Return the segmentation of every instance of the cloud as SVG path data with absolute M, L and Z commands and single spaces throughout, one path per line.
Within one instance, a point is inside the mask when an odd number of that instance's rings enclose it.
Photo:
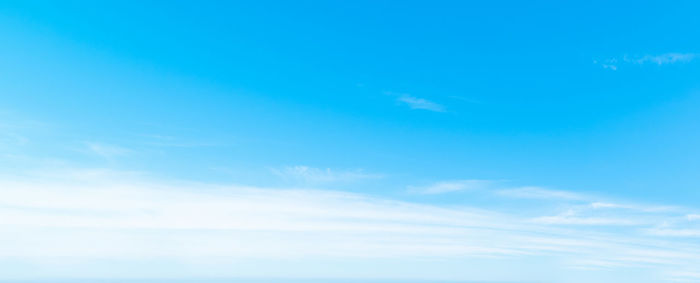
M 594 202 L 589 205 L 593 208 L 598 209 L 619 209 L 651 213 L 656 212 L 665 212 L 676 211 L 680 209 L 678 207 L 668 206 L 651 205 L 637 204 L 625 204 L 605 202 Z
M 646 231 L 651 234 L 659 236 L 676 237 L 700 237 L 700 229 L 650 229 Z
M 678 272 L 670 272 L 667 274 L 671 279 L 672 281 L 683 282 L 696 282 L 700 281 L 700 272 L 676 271 Z
M 697 58 L 698 54 L 692 53 L 665 53 L 667 54 L 653 55 L 645 55 L 641 57 L 631 58 L 625 56 L 624 60 L 627 62 L 633 62 L 631 63 L 641 64 L 652 63 L 658 65 L 663 65 L 668 64 L 689 62 Z
M 212 142 L 186 140 L 173 136 L 153 134 L 141 134 L 140 136 L 145 138 L 145 141 L 141 142 L 145 145 L 160 147 L 170 147 L 187 148 L 208 147 L 223 146 L 224 144 Z
M 445 112 L 445 108 L 444 106 L 431 101 L 425 99 L 412 96 L 407 94 L 403 94 L 398 97 L 397 101 L 408 105 L 412 109 L 418 109 L 431 111 L 438 112 Z
M 42 123 L 37 121 L 24 119 L 0 110 L 0 150 L 13 149 L 29 145 L 35 139 L 33 134 L 48 127 L 47 123 Z
M 618 204 L 601 202 L 593 202 L 592 204 L 591 202 L 591 207 L 596 208 L 627 208 L 627 206 L 622 205 Z
M 472 233 L 483 229 L 506 228 L 514 224 L 496 220 L 499 216 L 465 210 L 447 210 L 437 207 L 379 199 L 357 194 L 310 190 L 279 190 L 249 187 L 196 184 L 185 187 L 162 184 L 108 179 L 104 181 L 94 180 L 90 183 L 57 181 L 47 182 L 3 182 L 0 194 L 0 226 L 11 233 L 0 234 L 0 242 L 14 244 L 0 248 L 0 257 L 39 258 L 46 257 L 111 258 L 172 257 L 176 258 L 225 256 L 239 258 L 259 257 L 273 258 L 328 256 L 372 258 L 412 256 L 440 256 L 518 254 L 523 253 L 506 241 L 501 245 L 482 245 L 484 240 Z M 469 240 L 460 244 L 453 241 L 463 237 Z M 41 229 L 48 233 L 34 233 Z
M 668 272 L 700 272 L 700 245 L 680 238 L 669 230 L 689 230 L 681 235 L 693 236 L 692 227 L 671 221 L 688 214 L 672 211 L 663 213 L 631 215 L 617 209 L 601 210 L 588 204 L 571 207 L 554 216 L 529 217 L 532 213 L 539 214 L 539 207 L 520 206 L 518 211 L 503 210 L 493 203 L 470 207 L 420 204 L 346 192 L 300 189 L 275 189 L 245 186 L 152 180 L 140 176 L 101 170 L 79 170 L 23 179 L 1 179 L 0 187 L 0 261 L 29 262 L 34 270 L 63 270 L 61 274 L 77 277 L 93 263 L 101 261 L 154 264 L 176 263 L 179 268 L 149 269 L 148 274 L 194 276 L 212 275 L 212 268 L 218 268 L 215 274 L 228 277 L 241 275 L 245 268 L 231 268 L 247 263 L 265 267 L 257 270 L 266 274 L 286 262 L 342 262 L 339 266 L 348 271 L 345 276 L 368 270 L 382 270 L 381 276 L 421 273 L 425 276 L 437 276 L 444 273 L 440 266 L 454 264 L 470 268 L 455 279 L 515 280 L 530 273 L 503 275 L 491 271 L 509 264 L 524 266 L 535 274 L 549 274 L 554 270 L 569 272 L 577 268 L 620 268 L 639 268 L 649 272 L 649 282 L 661 281 L 653 275 Z M 518 192 L 557 201 L 570 199 L 568 195 L 532 187 Z M 462 189 L 483 185 L 480 180 L 463 180 L 436 186 L 439 190 Z M 655 233 L 648 232 L 664 223 L 672 223 Z M 591 229 L 590 225 L 607 225 L 609 230 Z M 0 269 L 0 277 L 11 272 L 15 269 Z M 309 172 L 305 169 L 289 167 L 294 171 Z M 84 177 L 85 172 L 103 172 Z M 520 280 L 538 281 L 529 276 Z M 307 274 L 316 274 L 310 266 Z M 75 262 L 68 269 L 65 262 Z
M 88 142 L 84 145 L 86 145 L 87 151 L 91 153 L 108 159 L 119 156 L 125 155 L 133 151 L 123 147 L 93 142 Z
M 375 174 L 370 174 L 366 173 L 361 170 L 342 171 L 332 170 L 329 168 L 323 169 L 299 165 L 295 166 L 289 166 L 277 169 L 272 169 L 273 173 L 286 179 L 309 184 L 333 183 L 336 182 L 350 182 L 369 179 L 374 179 L 381 178 L 383 175 Z
M 698 58 L 700 54 L 696 53 L 664 53 L 666 54 L 651 55 L 649 54 L 641 56 L 633 56 L 625 55 L 620 58 L 613 58 L 602 60 L 593 60 L 594 64 L 597 64 L 606 69 L 609 69 L 615 71 L 622 65 L 637 65 L 654 64 L 658 66 L 680 63 L 688 63 Z
M 439 194 L 446 193 L 469 190 L 485 189 L 486 188 L 493 183 L 493 181 L 483 180 L 458 180 L 454 181 L 444 181 L 435 183 L 425 187 L 421 187 L 409 186 L 409 191 L 422 194 Z
M 546 189 L 538 187 L 519 187 L 521 188 L 507 189 L 501 190 L 496 192 L 497 194 L 502 196 L 514 198 L 533 199 L 552 199 L 575 200 L 581 200 L 585 198 L 584 196 L 576 193 L 566 191 L 554 190 Z
M 560 225 L 586 225 L 609 226 L 617 226 L 640 225 L 641 223 L 631 219 L 616 217 L 599 217 L 581 216 L 577 216 L 573 210 L 570 210 L 559 215 L 538 217 L 532 220 L 533 222 L 551 225 L 553 224 Z
M 690 221 L 700 220 L 700 214 L 690 214 L 686 215 L 686 218 Z
M 8 146 L 23 146 L 28 144 L 30 140 L 26 137 L 20 134 L 11 132 L 2 132 L 4 133 L 0 133 L 0 148 L 2 148 Z

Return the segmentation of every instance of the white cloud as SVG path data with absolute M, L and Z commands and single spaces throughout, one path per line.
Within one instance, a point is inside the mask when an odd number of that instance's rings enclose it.
M 686 218 L 690 221 L 700 220 L 700 214 L 690 214 L 686 215 Z
M 593 217 L 585 216 L 583 217 L 574 215 L 570 213 L 562 213 L 564 214 L 553 216 L 548 216 L 538 217 L 532 220 L 533 222 L 552 225 L 552 224 L 561 225 L 586 225 L 609 226 L 618 226 L 638 225 L 642 224 L 633 220 L 624 218 L 616 217 Z
M 596 208 L 627 208 L 627 206 L 624 206 L 619 204 L 600 202 L 593 202 L 595 203 L 591 203 L 591 207 Z
M 700 281 L 700 272 L 686 271 L 678 271 L 674 272 L 670 272 L 667 274 L 671 279 L 672 281 L 681 282 L 696 282 Z
M 29 143 L 29 139 L 26 137 L 22 135 L 16 133 L 8 132 L 3 132 L 5 133 L 0 133 L 0 147 L 2 147 L 8 145 L 18 145 L 20 146 L 25 145 Z
M 437 194 L 454 192 L 459 191 L 485 189 L 494 182 L 486 180 L 457 180 L 455 181 L 444 181 L 435 183 L 425 187 L 420 187 L 410 186 L 409 191 L 417 193 L 426 194 Z
M 397 101 L 407 104 L 411 109 L 419 109 L 432 111 L 437 112 L 444 112 L 445 110 L 444 106 L 431 101 L 425 99 L 412 96 L 407 94 L 403 94 L 398 97 Z
M 355 194 L 310 190 L 277 190 L 245 187 L 197 185 L 193 188 L 174 187 L 161 184 L 135 183 L 111 180 L 104 182 L 37 183 L 31 182 L 3 182 L 0 194 L 0 226 L 10 232 L 0 236 L 0 242 L 13 244 L 0 248 L 0 257 L 137 257 L 163 256 L 184 257 L 214 256 L 283 258 L 297 256 L 385 257 L 416 256 L 477 256 L 523 253 L 506 240 L 502 245 L 484 245 L 478 230 L 488 233 L 493 228 L 506 229 L 514 224 L 497 220 L 498 214 L 448 209 L 372 198 Z M 49 234 L 33 232 L 39 230 L 53 231 Z M 171 231 L 166 234 L 150 234 L 158 231 Z M 463 237 L 462 243 L 453 241 Z
M 666 229 L 660 228 L 662 229 L 651 229 L 647 230 L 648 233 L 659 236 L 678 237 L 700 237 L 700 229 Z
M 598 267 L 595 263 L 604 263 L 612 268 L 622 266 L 669 272 L 682 265 L 695 264 L 688 272 L 700 272 L 700 248 L 695 242 L 679 240 L 676 234 L 659 232 L 655 234 L 624 228 L 632 222 L 651 229 L 678 216 L 670 215 L 658 220 L 642 214 L 626 220 L 627 214 L 615 214 L 617 210 L 606 210 L 606 216 L 585 214 L 599 209 L 584 205 L 555 216 L 544 216 L 535 221 L 526 215 L 538 210 L 526 207 L 520 212 L 504 212 L 489 204 L 478 207 L 450 207 L 389 200 L 360 194 L 317 190 L 281 189 L 169 182 L 142 179 L 137 175 L 109 173 L 102 170 L 80 170 L 74 174 L 67 173 L 61 178 L 42 176 L 20 180 L 0 180 L 0 260 L 29 261 L 35 266 L 52 266 L 59 264 L 51 260 L 86 262 L 105 260 L 134 262 L 166 260 L 179 263 L 192 276 L 210 274 L 205 267 L 223 262 L 259 261 L 321 261 L 344 260 L 343 269 L 352 264 L 371 263 L 382 269 L 381 261 L 400 262 L 409 259 L 444 264 L 472 259 L 485 262 L 525 264 L 548 257 L 550 264 L 535 265 L 543 275 L 551 270 L 553 261 L 560 268 Z M 538 198 L 555 196 L 558 202 L 565 194 L 529 188 L 518 192 L 534 193 Z M 232 262 L 220 273 L 229 277 L 238 274 Z M 608 230 L 591 230 L 588 226 L 603 224 L 618 228 Z M 454 182 L 466 186 L 481 184 L 467 181 Z M 72 275 L 80 274 L 81 268 L 73 268 Z M 671 226 L 666 229 L 691 229 Z
M 651 63 L 659 65 L 689 62 L 695 59 L 699 55 L 694 53 L 665 53 L 667 54 L 653 55 L 646 55 L 639 57 L 631 57 L 625 56 L 624 59 L 626 62 L 630 62 L 638 64 L 642 64 Z
M 601 64 L 602 67 L 606 69 L 609 69 L 615 71 L 619 68 L 615 65 L 611 64 Z
M 537 187 L 519 187 L 521 188 L 507 189 L 497 191 L 497 195 L 498 194 L 502 196 L 515 198 L 534 199 L 552 199 L 575 200 L 581 200 L 585 198 L 585 197 L 579 194 L 567 191 L 553 190 Z
M 368 179 L 375 179 L 383 177 L 379 174 L 370 174 L 366 173 L 361 170 L 332 170 L 329 168 L 324 169 L 298 165 L 296 166 L 291 166 L 272 169 L 273 173 L 283 178 L 309 184 L 315 184 L 341 182 L 350 182 Z
M 595 209 L 621 209 L 634 211 L 645 212 L 667 212 L 680 209 L 679 208 L 670 206 L 643 205 L 637 204 L 625 204 L 605 202 L 594 202 L 589 205 Z
M 680 63 L 688 63 L 698 58 L 700 54 L 694 53 L 666 53 L 664 54 L 653 55 L 649 54 L 640 56 L 635 56 L 625 55 L 620 58 L 612 58 L 604 60 L 593 60 L 594 64 L 597 64 L 606 69 L 609 69 L 614 71 L 618 70 L 621 65 L 631 65 L 629 64 L 637 65 L 654 64 L 659 66 Z
M 93 142 L 89 142 L 85 144 L 88 151 L 93 154 L 100 156 L 104 158 L 111 158 L 124 155 L 130 153 L 131 150 L 123 147 Z

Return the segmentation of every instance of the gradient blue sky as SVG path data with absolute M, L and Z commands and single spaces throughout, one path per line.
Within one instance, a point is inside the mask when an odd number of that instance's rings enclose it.
M 639 275 L 638 282 L 700 281 L 700 177 L 700 80 L 700 2 L 583 1 L 563 3 L 556 1 L 423 1 L 5 1 L 0 4 L 0 177 L 0 229 L 6 229 L 0 245 L 0 261 L 13 268 L 0 271 L 0 278 L 148 277 L 153 278 L 244 277 L 256 278 L 399 278 L 541 282 L 619 282 Z

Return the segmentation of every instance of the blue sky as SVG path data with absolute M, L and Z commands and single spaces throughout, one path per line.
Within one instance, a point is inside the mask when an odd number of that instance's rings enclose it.
M 7 229 L 0 250 L 0 261 L 14 268 L 0 272 L 6 278 L 112 278 L 126 275 L 149 278 L 198 278 L 202 277 L 475 280 L 518 282 L 613 282 L 639 275 L 639 282 L 700 281 L 700 218 L 699 199 L 700 144 L 698 80 L 700 66 L 698 2 L 560 2 L 368 1 L 251 1 L 247 2 L 127 1 L 11 1 L 0 4 L 0 199 L 0 227 Z

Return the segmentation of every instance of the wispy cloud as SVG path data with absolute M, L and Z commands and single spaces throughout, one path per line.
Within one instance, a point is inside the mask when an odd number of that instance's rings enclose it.
M 596 208 L 625 208 L 628 206 L 624 206 L 619 204 L 602 202 L 593 202 L 595 203 L 591 203 L 591 207 Z
M 403 94 L 397 97 L 397 101 L 398 101 L 407 105 L 412 109 L 416 109 L 432 111 L 437 112 L 445 112 L 445 107 L 442 105 L 431 101 L 406 94 Z
M 571 192 L 558 190 L 552 190 L 539 187 L 520 187 L 518 188 L 498 190 L 497 193 L 502 196 L 514 198 L 535 199 L 552 199 L 575 200 L 581 200 L 586 198 L 583 195 Z
M 635 211 L 648 212 L 662 212 L 667 211 L 678 210 L 678 208 L 670 206 L 645 205 L 635 204 L 625 204 L 605 202 L 594 202 L 589 205 L 595 209 L 622 209 Z
M 222 143 L 208 142 L 204 141 L 184 140 L 180 138 L 173 136 L 153 134 L 141 134 L 140 136 L 146 139 L 142 143 L 145 145 L 159 147 L 171 147 L 188 148 L 205 147 L 209 147 L 222 146 Z
M 545 273 L 557 269 L 562 271 L 580 268 L 592 273 L 597 268 L 640 268 L 647 271 L 651 282 L 660 282 L 659 274 L 678 272 L 700 272 L 700 245 L 681 237 L 696 236 L 693 228 L 672 221 L 690 213 L 663 212 L 635 215 L 619 209 L 602 210 L 610 205 L 578 205 L 554 216 L 528 217 L 535 209 L 526 206 L 517 212 L 506 212 L 488 204 L 476 207 L 451 207 L 405 202 L 352 193 L 302 189 L 282 189 L 145 180 L 126 174 L 91 174 L 91 178 L 74 179 L 78 173 L 58 178 L 42 176 L 31 178 L 0 181 L 0 260 L 29 261 L 37 268 L 62 266 L 47 259 L 56 258 L 80 263 L 106 259 L 130 262 L 167 260 L 186 267 L 186 276 L 210 275 L 208 267 L 222 262 L 279 261 L 284 259 L 327 261 L 342 259 L 344 268 L 369 263 L 380 265 L 386 259 L 397 265 L 408 259 L 443 263 L 469 261 L 524 264 L 545 258 L 548 264 L 529 266 Z M 465 180 L 436 186 L 440 190 L 467 189 L 471 186 L 481 186 L 481 181 Z M 474 268 L 465 278 L 515 279 L 484 272 L 477 277 L 468 277 L 481 272 Z M 241 275 L 229 265 L 218 274 L 228 276 Z M 537 196 L 559 196 L 563 194 L 535 190 Z M 61 273 L 75 276 L 84 265 L 76 264 L 74 273 Z M 327 179 L 328 170 L 321 170 L 322 179 Z M 590 228 L 597 225 L 610 227 L 603 230 Z M 291 169 L 306 174 L 310 169 Z M 7 272 L 0 268 L 0 277 Z
M 31 120 L 24 119 L 0 110 L 0 150 L 29 145 L 32 140 L 32 136 L 38 131 L 44 130 L 50 126 L 47 123 Z
M 648 229 L 647 232 L 651 234 L 659 236 L 678 237 L 700 237 L 700 229 L 680 229 L 660 228 L 657 228 L 653 229 Z
M 11 132 L 2 132 L 4 133 L 0 133 L 0 148 L 7 146 L 20 146 L 25 145 L 29 143 L 29 138 L 26 137 L 20 134 Z
M 368 179 L 377 179 L 383 176 L 379 174 L 369 174 L 360 169 L 356 170 L 333 170 L 329 168 L 323 169 L 300 165 L 295 166 L 289 166 L 281 168 L 272 168 L 272 172 L 279 176 L 289 180 L 310 184 L 314 184 L 340 182 L 350 182 Z
M 597 64 L 606 69 L 614 70 L 618 70 L 621 65 L 636 65 L 653 64 L 658 66 L 679 63 L 685 63 L 690 62 L 698 58 L 700 54 L 696 53 L 664 53 L 666 54 L 650 55 L 650 54 L 639 56 L 633 56 L 627 55 L 617 58 L 611 58 L 603 60 L 594 60 L 594 64 Z
M 689 62 L 697 58 L 698 54 L 694 53 L 665 53 L 667 54 L 653 55 L 645 55 L 641 57 L 631 57 L 625 56 L 623 59 L 624 61 L 639 64 L 643 64 L 650 63 L 658 65 Z
M 605 217 L 585 216 L 577 215 L 572 209 L 555 216 L 546 216 L 538 217 L 532 220 L 533 222 L 545 224 L 572 225 L 585 225 L 608 226 L 617 226 L 638 225 L 642 224 L 629 218 L 617 217 L 611 217 L 609 216 Z
M 700 220 L 700 214 L 690 214 L 686 215 L 686 218 L 690 221 Z
M 668 272 L 667 274 L 669 278 L 673 281 L 678 282 L 696 282 L 700 281 L 700 272 L 684 271 L 677 271 L 673 272 Z
M 131 150 L 126 148 L 114 145 L 110 145 L 102 143 L 92 142 L 85 143 L 87 151 L 91 153 L 108 159 L 128 154 L 128 153 L 132 152 Z
M 457 180 L 453 181 L 444 181 L 435 183 L 428 186 L 421 187 L 413 186 L 409 186 L 409 191 L 411 192 L 423 194 L 437 194 L 454 192 L 459 191 L 471 190 L 484 189 L 493 184 L 493 181 L 485 180 Z

